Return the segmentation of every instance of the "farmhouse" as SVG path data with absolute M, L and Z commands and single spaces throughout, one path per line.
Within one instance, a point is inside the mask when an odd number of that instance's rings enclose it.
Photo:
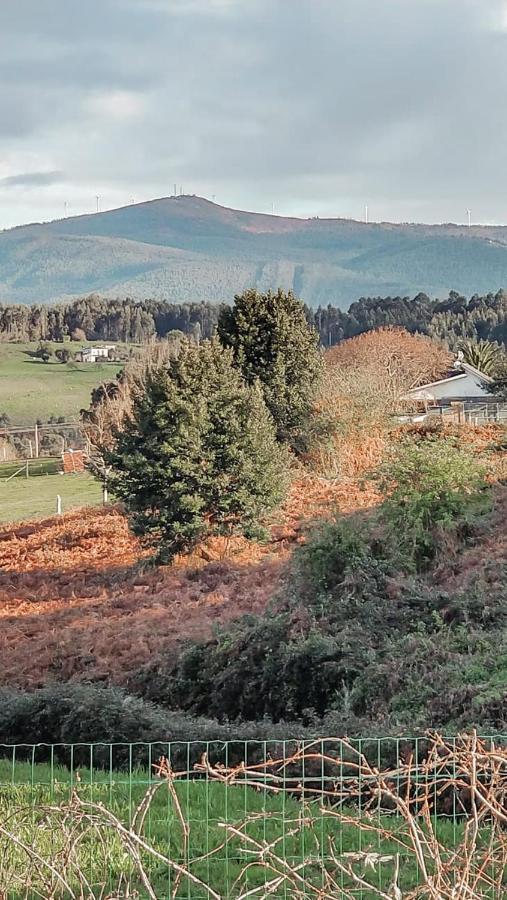
M 494 380 L 459 358 L 454 365 L 456 371 L 445 378 L 437 381 L 419 386 L 407 392 L 403 399 L 431 406 L 445 407 L 457 402 L 464 403 L 478 403 L 493 400 L 487 386 Z
M 86 347 L 81 350 L 80 355 L 82 362 L 95 362 L 102 359 L 108 359 L 110 355 L 110 351 L 114 353 L 115 349 L 115 345 L 105 345 L 103 346 Z

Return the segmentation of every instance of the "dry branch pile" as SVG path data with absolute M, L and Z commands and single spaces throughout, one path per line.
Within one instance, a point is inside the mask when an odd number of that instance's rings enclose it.
M 280 896 L 320 900 L 355 900 L 358 896 L 388 900 L 478 900 L 503 897 L 507 858 L 507 749 L 471 735 L 448 741 L 435 734 L 428 739 L 423 759 L 409 753 L 389 767 L 380 770 L 344 738 L 313 742 L 289 755 L 248 767 L 212 766 L 205 756 L 191 772 L 174 772 L 163 758 L 156 767 L 157 781 L 150 786 L 128 825 L 103 804 L 83 800 L 78 785 L 69 802 L 36 809 L 37 831 L 52 838 L 32 846 L 28 840 L 30 811 L 13 809 L 8 820 L 0 824 L 0 891 L 22 886 L 44 899 L 65 896 L 91 900 L 96 897 L 85 862 L 93 845 L 95 858 L 105 865 L 114 852 L 123 854 L 119 884 L 106 895 L 111 898 L 142 896 L 160 900 L 152 875 L 154 869 L 169 876 L 170 896 L 233 898 Z M 265 811 L 238 822 L 219 822 L 224 838 L 206 852 L 206 859 L 225 858 L 243 859 L 239 874 L 228 889 L 223 870 L 220 883 L 208 883 L 197 872 L 204 858 L 192 859 L 190 838 L 194 825 L 176 784 L 197 777 L 219 782 L 227 792 L 251 790 L 277 796 L 287 793 L 301 798 L 300 814 L 295 818 Z M 172 853 L 150 842 L 147 825 L 155 795 L 162 790 L 167 792 L 168 813 L 180 827 L 179 850 Z M 451 797 L 457 826 L 452 840 L 444 842 L 439 834 L 440 804 Z M 327 780 L 306 790 L 301 771 L 326 771 Z M 296 861 L 285 850 L 292 839 L 304 835 L 302 858 Z M 344 831 L 355 834 L 357 850 L 344 850 L 339 839 Z M 269 839 L 262 836 L 268 818 L 272 820 Z

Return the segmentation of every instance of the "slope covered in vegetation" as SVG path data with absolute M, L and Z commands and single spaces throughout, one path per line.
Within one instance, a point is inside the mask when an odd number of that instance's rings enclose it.
M 253 285 L 261 290 L 280 287 L 295 289 L 312 306 L 334 303 L 342 308 L 358 295 L 414 293 L 421 289 L 432 296 L 444 295 L 452 288 L 469 293 L 507 284 L 506 228 L 493 226 L 370 224 L 344 219 L 297 219 L 257 214 L 224 208 L 197 197 L 185 196 L 156 200 L 111 211 L 11 229 L 0 235 L 0 299 L 12 302 L 42 302 L 97 290 L 109 296 L 152 297 L 179 301 L 226 301 L 235 293 Z
M 117 510 L 90 509 L 39 522 L 3 526 L 0 530 L 0 651 L 1 655 L 0 686 L 36 687 L 55 679 L 109 680 L 122 685 L 149 659 L 156 661 L 187 638 L 210 638 L 214 625 L 251 612 L 262 611 L 281 583 L 293 546 L 301 540 L 304 523 L 336 507 L 346 512 L 373 504 L 377 496 L 371 488 L 363 489 L 356 481 L 333 485 L 306 477 L 296 482 L 279 518 L 270 527 L 270 539 L 264 545 L 241 540 L 217 539 L 200 548 L 192 557 L 179 559 L 175 567 L 135 569 L 145 554 L 129 530 L 126 518 Z
M 424 336 L 383 328 L 322 355 L 294 296 L 249 293 L 237 298 L 232 319 L 226 314 L 213 342 L 190 343 L 186 339 L 151 346 L 127 364 L 120 379 L 95 391 L 83 423 L 92 453 L 90 467 L 123 500 L 120 508 L 0 529 L 0 685 L 8 689 L 0 733 L 30 742 L 34 735 L 29 710 L 39 703 L 46 739 L 123 736 L 133 723 L 126 690 L 143 702 L 150 722 L 162 707 L 195 735 L 196 719 L 211 718 L 218 732 L 255 733 L 273 726 L 358 734 L 462 727 L 505 729 L 507 604 L 504 585 L 507 442 L 503 426 L 448 426 L 432 418 L 420 425 L 399 425 L 399 405 L 409 387 L 448 368 L 448 349 Z M 80 682 L 89 716 L 86 726 L 68 713 Z M 45 687 L 51 690 L 34 698 L 11 692 Z M 228 350 L 219 340 L 231 334 L 235 340 Z M 93 708 L 101 713 L 94 732 Z
M 507 474 L 500 427 L 447 430 L 447 438 L 468 444 L 494 480 L 492 503 L 458 538 L 444 535 L 429 568 L 417 575 L 382 547 L 383 539 L 375 524 L 379 497 L 374 484 L 362 477 L 333 482 L 305 477 L 295 483 L 281 514 L 272 521 L 268 543 L 257 544 L 244 540 L 214 539 L 171 567 L 142 567 L 143 552 L 119 511 L 90 511 L 40 523 L 4 527 L 0 532 L 1 687 L 32 689 L 56 682 L 80 681 L 121 686 L 159 704 L 222 719 L 287 718 L 311 725 L 312 717 L 331 716 L 337 727 L 362 728 L 376 724 L 390 730 L 467 716 L 498 726 L 501 719 L 492 709 L 503 695 L 500 679 L 505 608 L 504 582 L 507 542 L 503 525 L 507 511 L 507 495 L 500 482 Z M 459 684 L 466 654 L 471 683 Z M 412 428 L 410 440 L 434 440 Z M 391 646 L 374 649 L 380 634 Z M 477 692 L 482 697 L 480 709 L 471 703 Z M 446 699 L 449 694 L 456 700 L 454 712 Z M 432 697 L 420 695 L 424 682 Z M 227 685 L 235 685 L 228 701 Z M 265 668 L 271 655 L 272 674 Z M 285 647 L 282 661 L 276 647 Z M 310 523 L 321 522 L 315 533 Z

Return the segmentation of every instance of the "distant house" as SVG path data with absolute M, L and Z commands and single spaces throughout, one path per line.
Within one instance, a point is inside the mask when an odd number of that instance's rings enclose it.
M 109 359 L 111 355 L 115 354 L 115 345 L 103 345 L 105 346 L 84 347 L 76 357 L 79 356 L 82 362 L 87 362 L 92 363 L 104 359 Z
M 443 379 L 419 386 L 407 392 L 403 399 L 417 403 L 423 404 L 427 407 L 444 407 L 449 406 L 453 403 L 475 403 L 493 400 L 487 386 L 494 380 L 459 358 L 454 365 L 456 372 Z

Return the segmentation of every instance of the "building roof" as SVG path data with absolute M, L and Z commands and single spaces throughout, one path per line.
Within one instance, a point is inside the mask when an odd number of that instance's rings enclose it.
M 481 372 L 473 366 L 463 361 L 459 361 L 456 367 L 462 370 L 445 378 L 441 379 L 412 388 L 407 392 L 407 396 L 413 393 L 418 392 L 418 393 L 435 386 L 447 383 L 451 383 L 471 375 L 481 381 L 488 383 L 492 383 L 493 379 L 489 376 Z

